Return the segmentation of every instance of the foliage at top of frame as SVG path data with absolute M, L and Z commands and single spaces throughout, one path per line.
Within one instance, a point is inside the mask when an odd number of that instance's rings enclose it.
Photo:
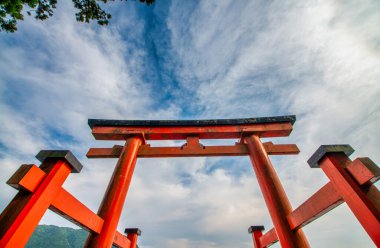
M 3 31 L 14 33 L 17 29 L 17 21 L 24 20 L 24 16 L 22 12 L 24 6 L 26 6 L 30 9 L 26 12 L 29 16 L 33 16 L 39 20 L 45 20 L 53 15 L 53 12 L 57 4 L 57 0 L 0 0 L 0 32 Z M 112 17 L 112 15 L 101 8 L 98 2 L 106 3 L 115 0 L 72 0 L 74 6 L 78 11 L 76 14 L 76 20 L 80 22 L 86 22 L 88 23 L 93 20 L 96 20 L 99 25 L 108 25 L 109 21 Z M 138 1 L 147 5 L 152 5 L 156 0 L 140 0 Z

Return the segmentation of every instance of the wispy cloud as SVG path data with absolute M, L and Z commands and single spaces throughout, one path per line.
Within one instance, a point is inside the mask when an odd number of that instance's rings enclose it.
M 61 4 L 52 19 L 44 23 L 29 20 L 21 23 L 19 31 L 15 35 L 1 34 L 0 75 L 0 118 L 3 124 L 0 134 L 0 171 L 0 181 L 3 185 L 20 163 L 30 162 L 39 149 L 65 148 L 73 150 L 85 164 L 84 172 L 69 177 L 65 187 L 96 212 L 116 160 L 85 160 L 84 155 L 88 147 L 111 144 L 94 140 L 86 123 L 88 118 L 144 119 L 225 118 L 297 114 L 297 121 L 291 137 L 275 141 L 297 143 L 303 152 L 298 156 L 272 159 L 294 208 L 298 205 L 327 181 L 322 171 L 308 168 L 306 160 L 320 144 L 349 143 L 357 150 L 355 156 L 369 156 L 376 162 L 380 162 L 380 156 L 377 151 L 380 119 L 380 56 L 379 5 L 377 1 L 359 2 L 225 1 L 167 1 L 156 3 L 153 8 L 136 7 L 132 2 L 111 5 L 111 10 L 115 12 L 112 24 L 107 29 L 74 22 L 70 3 Z M 252 247 L 251 239 L 246 230 L 250 225 L 263 224 L 268 230 L 272 225 L 249 161 L 245 158 L 229 159 L 143 159 L 138 162 L 119 227 L 136 226 L 142 227 L 141 247 Z M 369 247 L 372 243 L 348 209 L 341 206 L 304 229 L 313 247 Z M 13 191 L 4 186 L 1 192 L 1 208 L 10 200 Z M 59 219 L 49 214 L 42 222 L 53 223 Z

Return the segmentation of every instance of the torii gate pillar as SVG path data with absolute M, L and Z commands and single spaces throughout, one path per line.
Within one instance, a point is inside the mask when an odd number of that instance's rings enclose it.
M 119 220 L 132 177 L 137 159 L 137 153 L 139 148 L 142 143 L 142 138 L 135 136 L 128 139 L 127 140 L 121 152 L 121 154 L 117 163 L 113 174 L 101 204 L 98 211 L 98 215 L 105 221 L 99 235 L 90 234 L 86 242 L 85 247 L 111 247 L 113 242 Z
M 286 248 L 297 247 L 310 247 L 306 238 L 302 230 L 292 231 L 286 217 L 292 212 L 292 208 L 284 190 L 265 149 L 258 135 L 252 135 L 245 138 L 248 148 L 250 158 L 263 195 L 274 225 L 276 228 L 277 235 L 282 247 Z

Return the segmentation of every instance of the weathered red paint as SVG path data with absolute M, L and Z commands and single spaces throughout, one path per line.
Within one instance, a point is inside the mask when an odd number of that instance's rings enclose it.
M 205 126 L 199 127 L 195 126 L 179 127 L 120 127 L 94 126 L 92 129 L 93 136 L 98 140 L 124 140 L 132 136 L 144 136 L 146 140 L 186 140 L 188 136 L 194 135 L 198 135 L 199 139 L 236 139 L 240 138 L 242 133 L 254 133 L 262 137 L 275 137 L 288 136 L 292 130 L 292 124 L 284 122 L 285 123 L 254 124 L 247 125 Z
M 98 211 L 98 215 L 104 220 L 104 223 L 100 234 L 90 234 L 86 242 L 86 246 L 91 247 L 111 247 L 112 245 L 118 223 L 124 203 L 132 177 L 136 162 L 138 149 L 142 142 L 141 137 L 131 137 L 126 142 L 115 169 L 101 204 Z
M 287 220 L 286 216 L 292 212 L 292 208 L 278 177 L 274 169 L 262 143 L 261 142 L 259 136 L 255 135 L 251 135 L 245 139 L 248 146 L 249 154 L 252 164 L 267 206 L 268 208 L 280 242 L 282 247 L 288 248 L 297 247 L 310 247 L 306 238 L 302 231 L 303 230 L 292 231 Z
M 131 233 L 127 235 L 127 238 L 131 241 L 130 248 L 136 248 L 137 244 L 138 236 L 139 235 L 135 233 Z
M 380 179 L 380 169 L 371 159 L 364 157 L 362 158 L 358 158 L 356 159 L 346 167 L 346 169 L 351 175 L 355 175 L 355 179 L 357 183 L 361 185 L 374 183 Z
M 104 222 L 102 218 L 97 215 L 63 188 L 62 188 L 52 203 L 49 209 L 58 214 L 64 218 L 91 232 L 99 233 L 102 229 Z
M 45 177 L 46 173 L 34 164 L 25 164 L 21 166 L 7 182 L 7 184 L 18 190 L 21 190 L 29 192 L 34 192 Z
M 244 156 L 248 155 L 248 150 L 246 144 L 241 143 L 237 143 L 232 146 L 205 146 L 201 145 L 195 146 L 196 145 L 190 146 L 186 144 L 180 147 L 152 147 L 148 144 L 140 146 L 137 156 L 139 158 L 183 157 L 193 157 L 216 156 Z M 279 155 L 298 154 L 300 149 L 294 144 L 274 144 L 270 142 L 263 143 L 266 152 L 270 155 Z M 122 146 L 115 145 L 113 148 L 90 148 L 86 155 L 89 158 L 117 158 L 121 155 Z
M 262 236 L 263 235 L 262 230 L 256 230 L 252 232 L 253 243 L 255 248 L 260 248 L 262 247 L 260 243 L 260 239 Z
M 22 191 L 18 194 L 3 212 L 0 218 L 1 233 L 0 236 L 0 247 L 24 247 L 44 214 L 59 192 L 63 183 L 70 173 L 72 168 L 64 161 L 58 161 L 51 165 L 47 166 L 49 170 L 48 174 L 41 183 L 34 193 L 26 195 Z M 52 164 L 50 160 L 48 164 Z
M 350 162 L 347 156 L 342 153 L 335 153 L 333 154 L 327 154 L 320 163 L 320 167 L 328 177 L 336 189 L 340 194 L 363 227 L 377 246 L 380 246 L 380 213 L 373 204 L 359 187 L 359 186 L 345 169 L 345 165 Z
M 273 228 L 270 230 L 262 236 L 261 236 L 259 240 L 260 244 L 260 247 L 268 247 L 273 244 L 275 244 L 278 240 L 277 234 L 275 229 Z
M 308 224 L 331 210 L 339 205 L 344 202 L 340 195 L 335 189 L 332 183 L 330 181 L 320 189 L 291 213 L 287 217 L 291 229 L 293 230 L 304 226 Z
M 136 248 L 132 246 L 132 240 L 130 239 L 126 236 L 117 231 L 116 232 L 113 241 L 113 245 L 117 246 L 115 247 L 128 248 Z

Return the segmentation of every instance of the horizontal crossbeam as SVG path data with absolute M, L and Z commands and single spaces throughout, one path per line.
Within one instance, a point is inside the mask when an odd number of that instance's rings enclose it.
M 141 158 L 170 157 L 191 157 L 214 156 L 244 156 L 248 155 L 248 151 L 246 145 L 241 143 L 238 143 L 233 146 L 204 146 L 200 145 L 196 146 L 187 146 L 185 145 L 181 147 L 152 147 L 149 145 L 142 145 L 139 149 L 137 156 Z M 271 142 L 265 142 L 264 146 L 266 150 L 269 155 L 275 155 L 298 154 L 300 149 L 294 144 L 282 144 L 276 145 Z M 118 158 L 120 155 L 122 150 L 122 146 L 116 145 L 112 148 L 90 148 L 87 154 L 87 158 Z
M 122 248 L 132 247 L 131 244 L 132 243 L 130 239 L 126 238 L 128 237 L 124 235 L 123 234 L 116 230 L 116 231 L 113 242 L 113 246 L 119 247 Z
M 335 189 L 331 182 L 329 182 L 320 189 L 307 200 L 291 213 L 287 218 L 291 229 L 297 229 L 308 224 L 331 210 L 339 205 L 344 202 L 342 198 Z
M 262 137 L 277 137 L 288 136 L 292 130 L 292 122 L 285 122 L 283 123 L 270 123 L 260 124 L 215 126 L 198 126 L 160 127 L 120 126 L 94 126 L 92 129 L 93 136 L 98 140 L 125 140 L 132 136 L 142 136 L 147 140 L 185 140 L 190 135 L 195 135 L 202 139 L 238 139 L 245 135 L 252 134 L 256 134 Z
M 267 247 L 277 242 L 278 241 L 278 237 L 276 232 L 274 228 L 273 228 L 259 238 L 260 246 L 261 247 Z

